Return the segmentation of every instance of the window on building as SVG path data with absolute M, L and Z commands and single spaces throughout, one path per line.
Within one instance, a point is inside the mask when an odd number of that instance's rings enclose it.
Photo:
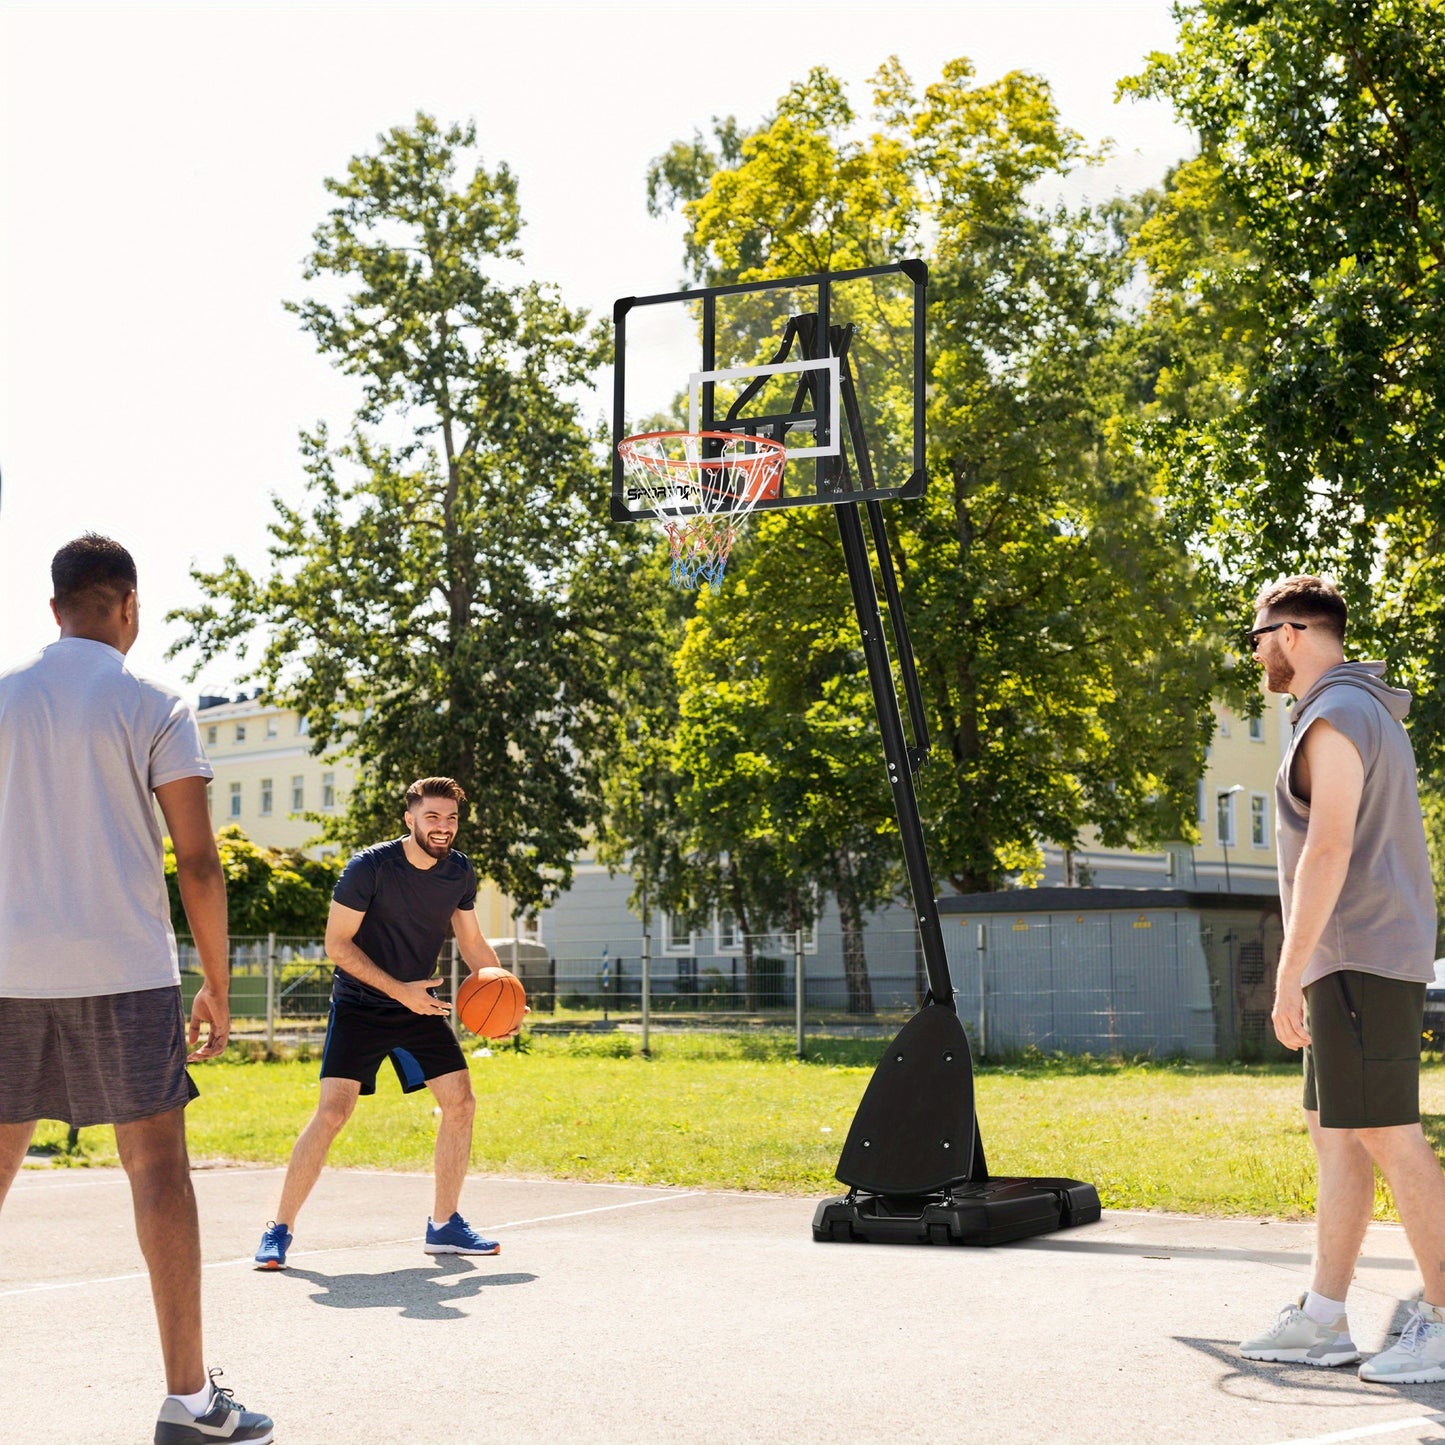
M 233 820 L 241 817 L 242 803 L 242 783 L 233 781 L 229 786 L 229 815 Z
M 740 947 L 740 937 L 734 917 L 729 913 L 724 912 L 717 915 L 715 921 L 715 951 L 720 953 L 729 952 Z
M 274 716 L 267 716 L 265 723 L 265 735 L 267 739 L 273 739 L 277 737 L 279 733 L 279 726 L 278 719 Z
M 206 733 L 206 741 L 208 745 L 216 745 L 218 738 L 218 725 L 208 725 Z
M 309 735 L 309 722 L 305 715 L 301 715 L 298 719 L 296 731 L 297 735 L 304 736 Z
M 321 806 L 323 811 L 333 811 L 336 805 L 335 784 L 335 775 L 333 771 L 328 771 L 322 773 L 321 784 Z
M 259 811 L 261 816 L 268 817 L 272 815 L 273 809 L 273 779 L 263 777 L 260 781 L 260 788 Z
M 1217 720 L 1216 735 L 1221 738 L 1227 738 L 1231 737 L 1229 716 L 1225 713 L 1221 713 Z
M 235 726 L 235 740 L 237 743 L 246 741 L 247 729 L 247 724 L 238 722 Z
M 802 931 L 802 941 L 804 953 L 816 953 L 818 946 L 818 929 L 816 919 L 813 923 L 805 925 Z M 795 946 L 794 935 L 789 930 L 777 936 L 777 949 L 787 957 L 791 959 Z
M 1251 798 L 1250 806 L 1251 820 L 1251 841 L 1253 848 L 1268 848 L 1268 798 L 1261 794 L 1253 794 Z
M 1207 821 L 1206 788 L 1204 780 L 1200 779 L 1197 784 L 1197 795 L 1196 804 L 1197 821 L 1202 830 Z
M 297 775 L 292 777 L 291 790 L 291 812 L 303 812 L 305 807 L 304 788 L 304 775 Z
M 1220 792 L 1217 796 L 1216 829 L 1218 842 L 1225 846 L 1235 846 L 1236 842 L 1234 822 L 1235 808 L 1234 809 L 1235 796 L 1227 792 Z
M 670 914 L 664 914 L 662 920 L 662 932 L 663 952 L 671 954 L 691 954 L 693 950 L 693 935 L 683 921 Z
M 1263 742 L 1265 738 L 1265 725 L 1263 717 L 1253 717 L 1249 719 L 1248 734 L 1251 741 Z

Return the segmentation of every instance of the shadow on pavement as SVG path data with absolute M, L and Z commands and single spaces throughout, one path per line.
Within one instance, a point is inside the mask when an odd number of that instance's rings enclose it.
M 456 1306 L 458 1302 L 479 1296 L 484 1289 L 531 1283 L 539 1277 L 530 1273 L 490 1274 L 477 1271 L 468 1261 L 456 1260 L 435 1268 L 413 1268 L 384 1273 L 356 1273 L 332 1275 L 295 1267 L 287 1268 L 285 1275 L 319 1287 L 310 1301 L 323 1306 L 345 1309 L 396 1309 L 401 1318 L 431 1320 L 467 1319 L 467 1313 Z
M 1108 1255 L 1123 1255 L 1147 1259 L 1187 1258 L 1191 1259 L 1309 1265 L 1312 1254 L 1310 1246 L 1296 1251 L 1258 1250 L 1230 1247 L 1194 1246 L 1136 1243 L 1068 1237 L 1055 1234 L 1012 1242 L 1006 1248 Z M 1412 1260 L 1377 1258 L 1362 1255 L 1357 1267 L 1415 1272 L 1416 1266 Z
M 1311 1404 L 1356 1409 L 1366 1405 L 1393 1409 L 1401 1403 L 1422 1407 L 1420 1423 L 1445 1424 L 1445 1384 L 1390 1386 L 1359 1379 L 1356 1365 L 1327 1369 L 1298 1364 L 1247 1361 L 1238 1354 L 1237 1342 L 1175 1336 L 1178 1343 L 1213 1360 L 1222 1369 L 1215 1386 L 1222 1393 L 1242 1399 L 1269 1400 L 1284 1392 L 1308 1392 Z

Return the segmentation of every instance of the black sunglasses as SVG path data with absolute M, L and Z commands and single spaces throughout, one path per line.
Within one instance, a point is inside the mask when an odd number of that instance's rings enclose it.
M 1246 631 L 1243 636 L 1252 654 L 1257 652 L 1258 642 L 1261 636 L 1287 626 L 1293 627 L 1299 630 L 1308 630 L 1308 624 L 1304 624 L 1293 621 L 1281 621 L 1258 628 Z

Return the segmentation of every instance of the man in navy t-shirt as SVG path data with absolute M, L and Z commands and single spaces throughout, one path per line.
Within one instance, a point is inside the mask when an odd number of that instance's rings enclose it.
M 428 1087 L 440 1105 L 441 1117 L 435 1151 L 435 1202 L 424 1245 L 428 1254 L 498 1254 L 500 1244 L 481 1238 L 456 1211 L 470 1156 L 475 1106 L 466 1062 L 446 1019 L 452 1008 L 434 995 L 437 958 L 450 928 L 462 957 L 472 971 L 500 965 L 475 918 L 476 875 L 468 858 L 452 847 L 465 794 L 452 778 L 434 777 L 418 780 L 406 791 L 405 836 L 364 850 L 352 857 L 335 888 L 326 931 L 327 954 L 335 965 L 330 1017 L 323 1053 L 318 1108 L 293 1148 L 275 1220 L 267 1226 L 255 1258 L 259 1269 L 283 1268 L 297 1215 L 318 1178 L 330 1146 L 351 1115 L 359 1094 L 374 1094 L 377 1069 L 389 1057 L 405 1093 Z

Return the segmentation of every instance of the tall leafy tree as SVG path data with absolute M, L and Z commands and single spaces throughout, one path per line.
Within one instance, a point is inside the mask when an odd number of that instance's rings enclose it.
M 596 836 L 596 857 L 613 871 L 625 867 L 633 885 L 629 903 L 649 931 L 658 909 L 690 916 L 696 911 L 686 887 L 676 884 L 686 871 L 681 859 L 686 845 L 677 804 L 678 780 L 671 763 L 678 702 L 674 662 L 690 600 L 667 584 L 666 548 L 654 537 L 654 555 L 633 567 L 630 580 L 631 641 L 613 669 L 605 765 L 601 770 L 602 813 Z
M 627 615 L 610 555 L 632 541 L 598 519 L 602 469 L 575 400 L 601 357 L 585 318 L 543 284 L 517 281 L 521 219 L 514 175 L 476 160 L 473 126 L 443 127 L 422 113 L 411 126 L 394 128 L 326 185 L 336 203 L 317 229 L 306 271 L 318 294 L 290 306 L 323 355 L 360 382 L 361 402 L 349 439 L 334 446 L 323 427 L 302 437 L 307 496 L 299 507 L 276 500 L 269 574 L 255 577 L 227 556 L 221 568 L 194 572 L 207 600 L 171 615 L 188 627 L 180 644 L 204 662 L 235 648 L 271 697 L 304 711 L 316 746 L 351 753 L 360 775 L 335 836 L 361 844 L 395 832 L 405 784 L 421 774 L 454 775 L 472 798 L 462 845 L 520 908 L 537 907 L 564 885 L 596 807 L 610 660 L 626 653 Z
M 1155 56 L 1128 90 L 1168 98 L 1201 138 L 1201 156 L 1179 174 L 1140 240 L 1159 308 L 1185 323 L 1174 356 L 1214 357 L 1216 378 L 1206 391 L 1175 370 L 1152 429 L 1151 448 L 1170 493 L 1181 535 L 1206 561 L 1223 598 L 1245 611 L 1251 589 L 1281 573 L 1324 570 L 1342 581 L 1362 645 L 1377 647 L 1418 693 L 1413 725 L 1417 748 L 1438 774 L 1445 762 L 1445 698 L 1433 684 L 1445 663 L 1445 352 L 1439 320 L 1445 305 L 1445 11 L 1429 0 L 1198 0 L 1176 6 L 1180 27 L 1176 51 Z
M 680 712 L 674 759 L 690 850 L 684 861 L 707 857 L 715 866 L 689 875 L 685 884 L 727 906 L 746 931 L 793 930 L 812 922 L 819 894 L 837 898 L 843 938 L 845 980 L 851 1013 L 874 1011 L 864 945 L 864 914 L 890 897 L 900 876 L 889 794 L 874 747 L 863 743 L 872 733 L 873 704 L 866 679 L 858 670 L 859 644 L 846 582 L 840 577 L 833 514 L 823 510 L 761 519 L 763 533 L 747 567 L 721 589 L 705 592 L 677 659 Z M 781 608 L 770 604 L 780 593 L 789 599 Z
M 1129 265 L 1123 216 L 1039 205 L 1038 187 L 1090 159 L 1081 140 L 1061 125 L 1045 82 L 1020 72 L 979 84 L 968 61 L 956 60 L 921 95 L 895 60 L 874 77 L 873 129 L 866 132 L 839 82 L 821 69 L 793 87 L 758 128 L 745 134 L 732 122 L 672 148 L 652 169 L 653 204 L 682 206 L 691 274 L 710 283 L 876 264 L 924 253 L 930 264 L 928 496 L 920 502 L 885 507 L 935 742 L 935 762 L 919 779 L 935 867 L 960 892 L 996 888 L 1037 868 L 1040 839 L 1071 847 L 1090 826 L 1111 846 L 1190 836 L 1216 666 L 1191 569 L 1164 535 L 1151 477 L 1112 420 L 1131 384 L 1117 341 Z M 756 586 L 752 576 L 797 520 L 782 514 L 763 519 L 728 573 L 736 602 L 701 606 L 691 627 L 706 630 L 743 608 L 757 626 L 778 615 L 801 620 L 819 593 L 778 577 Z M 825 772 L 817 784 L 870 836 L 889 831 L 887 788 L 864 796 Z M 852 756 L 879 762 L 871 708 L 853 708 Z M 840 647 L 830 654 L 834 678 L 865 694 L 858 652 Z M 840 554 L 831 550 L 834 622 L 853 627 Z M 736 680 L 736 664 L 719 651 L 709 687 Z M 808 751 L 778 751 L 777 769 L 806 771 Z

